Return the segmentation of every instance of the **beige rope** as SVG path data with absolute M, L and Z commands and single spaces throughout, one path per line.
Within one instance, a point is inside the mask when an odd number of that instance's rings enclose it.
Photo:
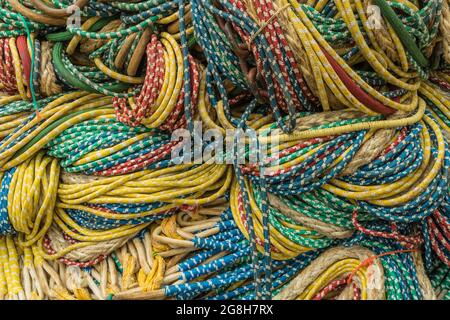
M 50 96 L 62 93 L 62 87 L 57 84 L 56 81 L 57 80 L 51 59 L 52 59 L 52 48 L 53 44 L 47 41 L 43 41 L 41 48 L 41 53 L 40 76 L 41 74 L 40 83 L 40 92 L 45 96 Z
M 417 277 L 419 284 L 419 285 L 422 291 L 423 299 L 426 300 L 436 300 L 437 298 L 430 280 L 427 275 L 424 266 L 421 254 L 420 252 L 416 252 L 412 253 L 416 268 L 416 270 Z
M 92 260 L 102 255 L 107 256 L 118 248 L 123 246 L 133 235 L 110 240 L 106 241 L 101 241 L 89 246 L 73 250 L 63 257 L 73 261 L 84 262 Z M 59 229 L 53 224 L 47 235 L 51 241 L 53 249 L 58 252 L 70 245 L 70 244 L 63 236 Z
M 340 239 L 349 237 L 353 234 L 353 230 L 348 229 L 323 222 L 319 220 L 309 217 L 303 214 L 292 209 L 281 201 L 280 199 L 272 194 L 268 194 L 270 204 L 281 212 L 285 215 L 303 226 L 307 227 L 316 231 L 328 238 L 336 238 Z
M 442 37 L 443 47 L 443 55 L 446 62 L 450 64 L 450 9 L 449 0 L 444 0 L 443 3 L 442 11 L 442 15 L 440 25 L 440 29 Z
M 326 270 L 335 263 L 341 260 L 351 258 L 363 261 L 371 257 L 375 256 L 375 253 L 365 248 L 358 246 L 349 247 L 337 246 L 326 251 L 322 254 L 307 267 L 304 269 L 286 286 L 272 299 L 277 300 L 290 300 L 295 299 L 301 294 Z M 375 259 L 373 263 L 368 268 L 366 273 L 367 279 L 367 300 L 381 300 L 385 299 L 384 272 L 380 259 Z M 357 281 L 354 276 L 353 280 Z

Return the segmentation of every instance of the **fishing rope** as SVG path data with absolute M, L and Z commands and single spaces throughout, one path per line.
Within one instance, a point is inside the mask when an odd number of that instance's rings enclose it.
M 0 299 L 57 299 L 70 300 L 151 299 L 266 300 L 270 299 L 393 300 L 449 299 L 450 236 L 449 171 L 450 10 L 448 0 L 403 1 L 367 0 L 183 0 L 107 1 L 85 0 L 0 0 Z

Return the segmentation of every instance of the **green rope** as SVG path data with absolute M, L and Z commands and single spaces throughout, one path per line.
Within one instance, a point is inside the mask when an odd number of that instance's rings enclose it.
M 29 83 L 32 99 L 33 105 L 36 113 L 38 116 L 39 110 L 38 112 L 39 106 L 36 97 L 36 95 L 33 80 L 33 74 L 35 63 L 35 51 L 34 44 L 31 38 L 31 32 L 27 20 L 19 13 L 18 12 L 18 16 L 21 20 L 26 30 L 27 38 L 28 42 L 30 43 L 31 51 L 31 65 L 29 77 Z

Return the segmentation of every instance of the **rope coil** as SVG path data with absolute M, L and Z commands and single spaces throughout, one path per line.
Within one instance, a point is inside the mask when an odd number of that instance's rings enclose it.
M 0 0 L 0 299 L 65 299 L 69 300 L 140 299 L 390 299 L 449 299 L 450 238 L 449 171 L 450 58 L 448 35 L 450 20 L 448 0 L 406 1 L 362 0 L 228 0 L 119 1 L 69 0 L 30 1 Z M 192 158 L 192 150 L 202 155 L 201 161 Z

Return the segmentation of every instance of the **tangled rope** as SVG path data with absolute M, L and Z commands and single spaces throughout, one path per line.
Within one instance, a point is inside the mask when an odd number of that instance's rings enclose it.
M 313 299 L 388 300 L 449 299 L 450 238 L 449 149 L 450 115 L 450 16 L 448 0 L 390 2 L 383 0 L 179 0 L 113 1 L 79 0 L 0 0 L 0 299 L 62 299 L 66 300 L 145 299 Z

